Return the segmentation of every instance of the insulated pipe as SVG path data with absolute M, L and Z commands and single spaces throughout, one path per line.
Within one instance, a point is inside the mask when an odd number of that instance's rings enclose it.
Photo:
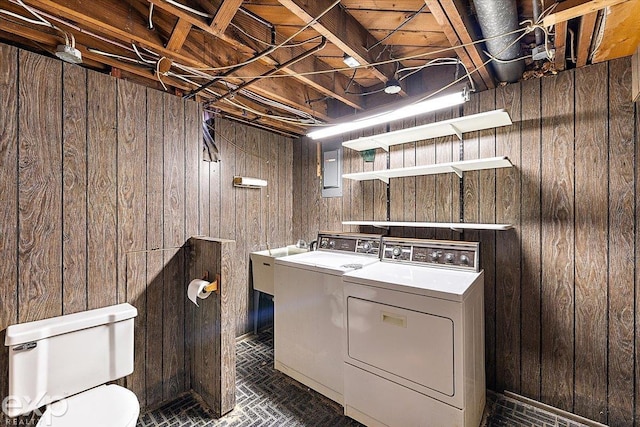
M 540 0 L 532 0 L 533 12 L 533 17 L 534 23 L 537 23 L 541 13 L 541 9 Z M 534 32 L 535 36 L 536 46 L 544 46 L 544 39 L 542 29 L 536 28 Z
M 216 98 L 216 100 L 211 102 L 223 100 L 249 86 L 264 78 L 272 75 L 289 66 L 294 64 L 323 49 L 327 44 L 327 39 L 323 36 L 320 43 L 316 46 L 307 51 L 306 51 L 284 63 L 277 66 L 271 70 L 249 81 L 242 83 L 232 90 Z
M 484 38 L 492 38 L 519 29 L 516 0 L 474 0 L 478 21 Z M 499 60 L 507 61 L 522 57 L 519 42 L 515 42 L 519 34 L 512 34 L 485 41 L 488 53 Z M 524 69 L 524 60 L 506 63 L 493 60 L 491 64 L 499 81 L 504 82 L 517 82 L 522 76 Z

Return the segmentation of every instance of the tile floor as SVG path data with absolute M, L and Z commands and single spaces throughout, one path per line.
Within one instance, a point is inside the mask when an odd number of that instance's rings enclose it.
M 237 404 L 234 410 L 219 420 L 212 419 L 191 394 L 182 395 L 175 400 L 156 409 L 142 414 L 137 427 L 207 427 L 230 426 L 237 427 L 254 426 L 258 427 L 277 426 L 325 426 L 329 427 L 348 426 L 360 426 L 362 425 L 342 415 L 342 408 L 337 404 L 273 369 L 273 337 L 269 330 L 241 341 L 237 345 Z M 584 425 L 565 419 L 500 394 L 489 393 L 483 426 L 490 427 L 506 426 L 521 427 L 583 427 Z

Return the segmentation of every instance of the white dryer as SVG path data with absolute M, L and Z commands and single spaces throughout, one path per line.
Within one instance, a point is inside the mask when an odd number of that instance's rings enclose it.
M 345 414 L 368 426 L 479 427 L 485 403 L 483 274 L 479 269 L 479 244 L 469 242 L 382 238 L 382 262 L 343 275 L 345 316 L 344 371 L 344 398 Z
M 343 332 L 344 319 L 342 274 L 365 268 L 379 261 L 380 235 L 320 233 L 318 237 L 318 250 L 276 259 L 274 277 L 274 338 L 275 368 L 337 402 L 343 404 Z

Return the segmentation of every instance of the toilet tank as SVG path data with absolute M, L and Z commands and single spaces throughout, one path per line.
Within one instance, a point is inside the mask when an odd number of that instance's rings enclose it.
M 28 413 L 43 405 L 125 376 L 133 373 L 134 337 L 134 319 L 137 315 L 137 309 L 128 303 L 36 321 L 9 326 L 6 331 L 5 345 L 9 347 L 9 398 L 4 405 L 8 415 L 12 417 Z

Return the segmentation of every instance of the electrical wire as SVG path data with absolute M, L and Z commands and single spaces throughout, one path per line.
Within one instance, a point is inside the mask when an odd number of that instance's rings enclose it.
M 259 43 L 268 47 L 273 47 L 277 46 L 252 35 L 244 30 L 239 26 L 232 22 L 230 25 L 231 26 L 246 36 L 255 41 Z M 318 39 L 322 38 L 322 35 L 318 35 L 305 40 L 300 42 L 292 43 L 281 46 L 279 47 L 284 48 L 290 48 L 297 47 L 313 42 Z
M 421 13 L 426 7 L 426 2 L 418 11 L 413 13 L 412 15 L 408 17 L 398 26 L 394 29 L 388 34 L 370 47 L 366 49 L 368 53 L 370 51 L 388 39 L 407 24 Z
M 206 18 L 213 18 L 213 15 L 210 14 L 206 12 L 203 12 L 183 4 L 173 0 L 164 0 L 165 2 L 174 6 L 182 9 L 199 16 Z
M 150 3 L 149 7 L 148 22 L 148 28 L 150 29 L 154 29 L 153 20 L 154 3 Z
M 341 0 L 336 0 L 315 18 L 302 27 L 291 36 L 287 38 L 281 43 L 266 50 L 260 54 L 246 61 L 234 65 L 219 67 L 189 67 L 193 69 L 203 71 L 220 71 L 243 66 L 254 62 L 269 54 L 288 43 L 316 22 L 333 8 L 340 3 Z M 173 0 L 164 0 L 168 2 Z

